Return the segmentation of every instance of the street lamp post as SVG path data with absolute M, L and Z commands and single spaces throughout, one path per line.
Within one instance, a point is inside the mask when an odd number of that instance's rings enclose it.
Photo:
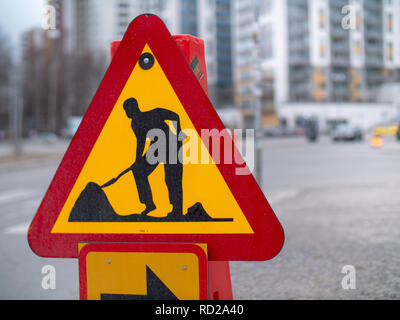
M 254 102 L 254 118 L 255 140 L 255 176 L 258 183 L 262 190 L 262 142 L 263 138 L 262 127 L 262 83 L 263 79 L 262 68 L 262 64 L 260 54 L 260 17 L 260 5 L 259 1 L 255 0 L 254 3 L 254 12 L 255 18 L 253 38 L 254 40 L 253 64 L 254 84 L 253 90 Z
M 58 88 L 58 58 L 59 45 L 58 41 L 59 37 L 59 32 L 56 28 L 56 30 L 47 30 L 47 37 L 49 53 L 49 66 L 48 70 L 49 84 L 49 88 L 48 97 L 50 130 L 53 134 L 57 132 L 57 102 Z
M 17 66 L 13 75 L 10 87 L 9 94 L 9 104 L 10 108 L 9 112 L 10 118 L 9 124 L 13 147 L 14 151 L 14 155 L 19 156 L 22 152 L 22 136 L 23 114 L 23 95 L 22 88 L 21 69 Z

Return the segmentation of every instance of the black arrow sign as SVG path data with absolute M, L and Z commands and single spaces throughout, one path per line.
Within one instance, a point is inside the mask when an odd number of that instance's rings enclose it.
M 179 300 L 170 290 L 155 274 L 147 265 L 146 267 L 147 295 L 142 295 L 120 294 L 101 294 L 101 300 Z

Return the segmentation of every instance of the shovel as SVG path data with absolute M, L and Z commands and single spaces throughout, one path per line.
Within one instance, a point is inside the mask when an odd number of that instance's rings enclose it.
M 130 171 L 134 169 L 135 164 L 133 164 L 133 165 L 122 172 L 115 178 L 112 179 L 100 187 L 102 188 L 102 189 L 110 186 L 117 182 L 121 177 Z

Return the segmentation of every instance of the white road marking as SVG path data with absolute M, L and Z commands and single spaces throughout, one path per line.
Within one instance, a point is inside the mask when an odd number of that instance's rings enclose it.
M 22 224 L 11 226 L 3 230 L 3 233 L 9 235 L 25 235 L 27 234 L 30 223 L 24 223 Z
M 274 193 L 272 193 L 268 196 L 266 196 L 267 199 L 271 205 L 274 205 L 290 198 L 293 198 L 297 196 L 300 192 L 300 190 L 298 189 L 286 189 L 288 190 L 281 191 Z
M 36 196 L 40 193 L 36 190 L 29 189 L 31 190 L 23 189 L 15 189 L 13 190 L 9 190 L 0 194 L 0 204 L 15 202 L 23 200 L 28 199 L 34 196 Z
M 382 148 L 382 150 L 389 151 L 395 151 L 400 152 L 400 143 L 397 145 L 392 144 L 390 145 L 384 145 Z
M 34 208 L 38 208 L 42 200 L 42 197 L 38 198 L 35 198 L 24 201 L 23 204 L 25 208 L 30 208 L 28 209 Z
M 0 211 L 0 221 L 8 221 L 13 220 L 24 217 L 31 216 L 35 213 L 39 206 L 42 199 L 42 198 L 35 197 L 30 199 L 17 201 L 11 204 L 7 204 L 8 208 L 4 210 L 4 209 Z

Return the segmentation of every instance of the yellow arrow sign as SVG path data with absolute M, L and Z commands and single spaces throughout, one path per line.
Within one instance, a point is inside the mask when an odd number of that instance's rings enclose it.
M 207 299 L 208 294 L 206 245 L 184 244 L 120 244 L 110 243 L 104 244 L 93 243 L 83 245 L 79 254 L 81 299 L 98 300 L 122 299 L 139 300 L 192 300 Z

